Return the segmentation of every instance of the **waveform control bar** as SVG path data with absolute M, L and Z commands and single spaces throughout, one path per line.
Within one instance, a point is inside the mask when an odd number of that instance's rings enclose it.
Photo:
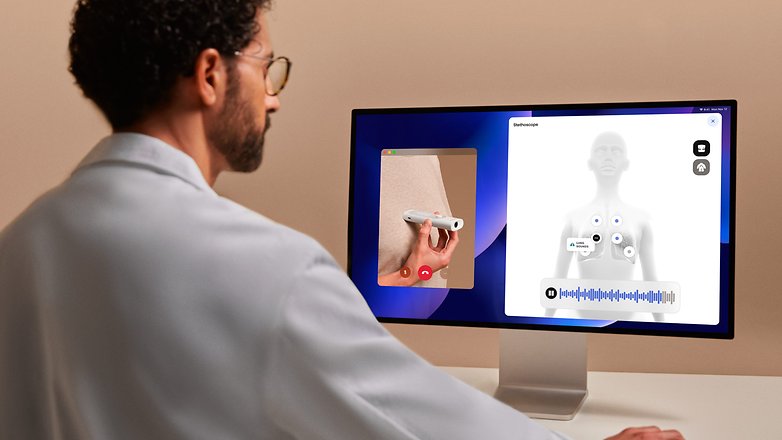
M 680 310 L 681 298 L 681 289 L 678 283 L 667 281 L 596 280 L 582 279 L 566 279 L 546 278 L 541 281 L 540 288 L 540 299 L 541 305 L 547 308 L 555 308 L 582 310 L 665 313 L 675 313 Z

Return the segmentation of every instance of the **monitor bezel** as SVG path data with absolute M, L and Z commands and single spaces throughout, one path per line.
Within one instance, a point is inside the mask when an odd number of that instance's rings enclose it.
M 731 108 L 730 133 L 730 183 L 728 280 L 727 331 L 723 332 L 710 331 L 706 332 L 657 329 L 643 329 L 553 325 L 485 322 L 375 317 L 382 323 L 439 326 L 485 328 L 553 331 L 613 334 L 625 334 L 649 336 L 684 337 L 729 340 L 734 338 L 735 314 L 735 251 L 736 181 L 736 155 L 737 99 L 721 99 L 717 100 L 697 100 L 630 102 L 556 104 L 540 104 L 473 106 L 421 107 L 369 108 L 351 109 L 351 137 L 348 220 L 347 275 L 352 278 L 352 255 L 354 224 L 354 201 L 356 150 L 356 118 L 361 115 L 384 114 L 447 113 L 474 112 L 508 112 L 523 111 L 574 110 L 685 107 L 712 107 L 727 106 Z M 658 323 L 662 325 L 682 325 L 678 323 Z M 702 325 L 708 327 L 715 327 L 719 325 Z

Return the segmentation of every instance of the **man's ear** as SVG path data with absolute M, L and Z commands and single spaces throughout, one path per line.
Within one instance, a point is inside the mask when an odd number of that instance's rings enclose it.
M 196 59 L 195 64 L 195 72 L 196 88 L 201 102 L 206 106 L 214 106 L 218 101 L 220 96 L 224 93 L 227 84 L 227 70 L 223 58 L 216 49 L 206 49 L 201 52 Z

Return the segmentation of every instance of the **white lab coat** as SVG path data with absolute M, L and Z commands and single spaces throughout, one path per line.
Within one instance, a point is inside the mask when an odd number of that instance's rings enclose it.
M 206 183 L 192 158 L 152 136 L 124 133 L 103 139 L 65 182 L 36 201 L 0 234 L 0 439 L 551 439 L 559 437 L 521 414 L 434 368 L 402 345 L 377 322 L 358 291 L 328 253 L 312 239 L 217 195 Z

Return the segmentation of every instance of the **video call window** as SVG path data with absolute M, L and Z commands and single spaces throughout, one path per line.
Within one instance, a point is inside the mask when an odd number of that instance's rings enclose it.
M 476 149 L 470 148 L 427 149 L 388 148 L 381 151 L 379 236 L 378 241 L 378 285 L 383 286 L 402 286 L 426 288 L 454 288 L 471 289 L 474 283 Z M 419 233 L 426 218 L 433 223 L 428 239 L 419 237 Z
M 508 316 L 575 318 L 699 324 L 718 324 L 720 303 L 721 163 L 722 120 L 719 113 L 522 117 L 509 119 L 508 162 L 508 195 L 505 311 Z M 546 191 L 529 191 L 545 185 Z

